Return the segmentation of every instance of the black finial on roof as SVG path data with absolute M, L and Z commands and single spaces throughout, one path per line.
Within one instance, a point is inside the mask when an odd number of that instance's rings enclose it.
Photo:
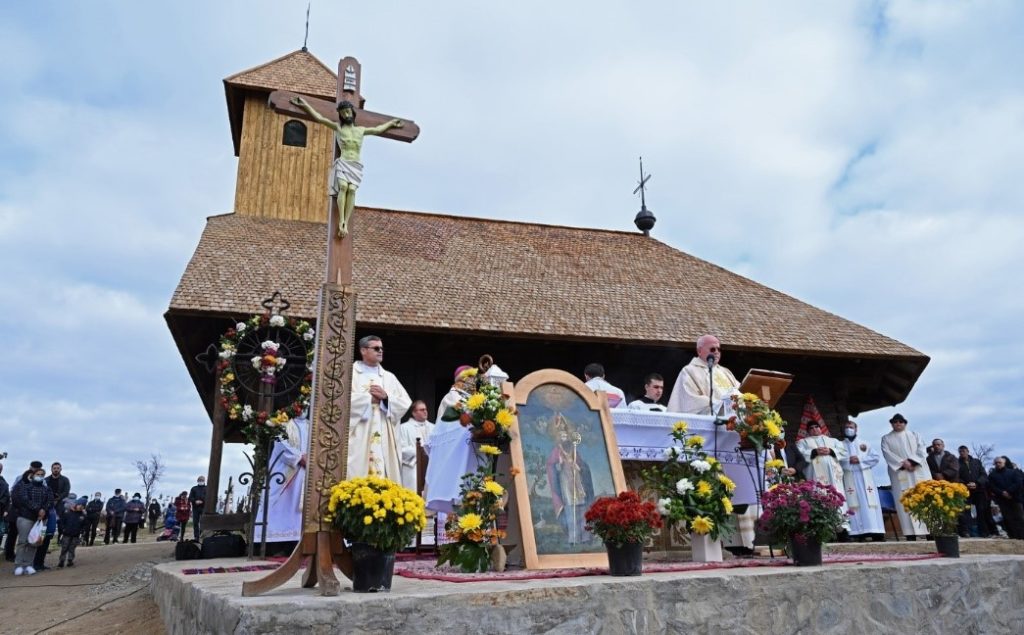
M 650 235 L 650 230 L 654 227 L 656 220 L 655 215 L 646 208 L 645 195 L 645 186 L 652 176 L 649 174 L 645 176 L 642 163 L 642 157 L 640 157 L 640 180 L 637 187 L 634 191 L 634 195 L 640 193 L 642 205 L 641 209 L 635 217 L 634 222 L 638 229 L 642 231 L 646 237 Z
M 308 51 L 307 45 L 308 41 L 309 21 L 310 8 L 311 4 L 311 0 L 307 4 L 307 10 L 305 28 L 305 35 L 303 45 L 301 50 L 304 52 Z

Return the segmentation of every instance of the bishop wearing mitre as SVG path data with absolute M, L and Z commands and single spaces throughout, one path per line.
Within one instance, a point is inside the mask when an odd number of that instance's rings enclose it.
M 385 370 L 381 365 L 383 357 L 383 345 L 380 337 L 369 335 L 359 340 L 361 360 L 354 362 L 351 384 L 350 435 L 348 450 L 347 471 L 348 477 L 375 475 L 386 478 L 396 483 L 401 483 L 401 450 L 399 440 L 399 426 L 402 418 L 411 405 L 411 398 L 393 373 Z

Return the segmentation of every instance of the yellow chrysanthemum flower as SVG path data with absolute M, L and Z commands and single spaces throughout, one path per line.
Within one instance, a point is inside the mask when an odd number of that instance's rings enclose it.
M 726 489 L 730 493 L 734 491 L 736 486 L 734 482 L 727 476 L 723 474 L 719 474 L 718 477 L 719 482 L 723 485 Z
M 482 524 L 482 519 L 478 514 L 470 513 L 459 517 L 458 524 L 459 528 L 464 531 L 471 531 L 480 528 Z
M 721 500 L 725 513 L 730 514 L 733 512 L 733 505 L 730 499 L 724 496 Z
M 468 398 L 465 403 L 468 410 L 475 411 L 482 407 L 486 401 L 486 396 L 481 393 L 475 393 Z
M 364 516 L 363 521 L 364 525 L 368 525 L 372 524 L 373 520 L 372 516 L 368 515 Z
M 705 438 L 699 435 L 695 435 L 690 437 L 686 441 L 686 446 L 693 448 L 694 447 L 702 447 L 705 443 Z
M 765 463 L 765 469 L 778 469 L 783 468 L 785 464 L 783 460 L 779 459 L 771 459 Z
M 481 453 L 488 455 L 496 456 L 501 454 L 501 450 L 495 446 L 486 444 L 482 444 L 479 449 Z
M 502 496 L 505 492 L 504 488 L 501 485 L 494 481 L 487 481 L 483 483 L 482 488 L 485 492 L 492 494 L 496 496 Z
M 714 524 L 712 520 L 703 516 L 696 516 L 690 524 L 690 527 L 693 532 L 701 535 L 705 535 L 711 532 L 714 527 Z
M 702 498 L 705 498 L 711 495 L 713 490 L 710 484 L 705 481 L 698 481 L 696 488 L 696 495 Z
M 673 426 L 673 432 L 680 432 L 685 433 L 688 429 L 688 422 L 681 420 L 676 422 Z
M 778 438 L 782 436 L 782 433 L 778 425 L 771 421 L 765 421 L 765 429 L 771 438 Z
M 508 409 L 504 409 L 499 410 L 495 418 L 497 424 L 504 429 L 508 429 L 514 421 L 514 417 Z

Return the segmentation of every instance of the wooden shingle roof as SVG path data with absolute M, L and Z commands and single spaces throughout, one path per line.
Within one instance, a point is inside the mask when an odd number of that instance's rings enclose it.
M 689 345 L 706 331 L 718 335 L 730 348 L 834 356 L 928 359 L 923 354 L 904 344 L 640 234 L 389 210 L 358 208 L 354 215 L 354 283 L 358 293 L 357 322 L 429 330 L 473 331 L 507 335 Z M 243 315 L 257 311 L 260 301 L 278 289 L 291 303 L 291 315 L 314 318 L 318 291 L 325 269 L 325 224 L 260 218 L 230 214 L 210 217 L 199 244 L 171 300 L 169 313 Z
M 268 92 L 275 90 L 285 90 L 333 100 L 336 93 L 336 74 L 312 54 L 303 50 L 297 50 L 261 65 L 236 73 L 224 79 L 225 84 L 242 87 L 262 89 Z

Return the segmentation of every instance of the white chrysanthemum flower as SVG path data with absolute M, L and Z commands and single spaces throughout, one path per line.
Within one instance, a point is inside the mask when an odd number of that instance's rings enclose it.
M 233 350 L 227 349 L 220 352 L 218 356 L 222 359 L 229 359 L 233 357 L 235 353 Z
M 235 330 L 240 333 L 246 330 L 247 326 L 244 322 L 240 322 L 236 324 Z
M 285 324 L 285 318 L 280 315 L 273 315 L 269 321 L 270 326 L 275 327 L 283 327 Z
M 270 340 L 262 342 L 261 346 L 265 352 L 272 352 L 270 353 L 276 352 L 279 347 L 279 344 Z
M 664 516 L 668 516 L 670 512 L 669 510 L 669 506 L 671 499 L 667 498 L 663 498 L 658 500 L 657 505 L 657 509 L 660 515 Z
M 249 405 L 245 405 L 242 411 L 242 417 L 244 421 L 249 421 L 254 417 L 254 413 L 253 408 Z
M 683 478 L 676 483 L 676 489 L 678 493 L 683 494 L 694 489 L 693 483 L 689 479 Z
M 690 463 L 691 467 L 699 473 L 703 473 L 710 469 L 711 467 L 710 463 L 706 461 L 702 460 L 695 460 Z
M 256 370 L 260 370 L 261 368 L 262 357 L 256 356 L 257 357 L 252 357 L 251 360 L 252 365 Z
M 315 336 L 315 330 L 313 329 L 309 329 L 303 334 L 303 338 L 307 341 L 308 341 L 312 340 Z

